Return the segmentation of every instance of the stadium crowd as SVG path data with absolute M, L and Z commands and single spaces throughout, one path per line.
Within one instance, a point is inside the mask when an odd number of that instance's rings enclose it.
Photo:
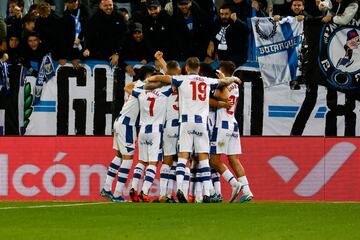
M 173 202 L 174 189 L 179 202 L 195 201 L 208 203 L 222 201 L 219 179 L 221 174 L 232 187 L 231 202 L 235 200 L 242 190 L 241 202 L 251 201 L 254 196 L 250 190 L 247 178 L 238 158 L 241 148 L 238 127 L 234 114 L 237 102 L 239 78 L 231 77 L 236 67 L 244 64 L 247 60 L 249 28 L 247 22 L 252 16 L 273 16 L 276 22 L 287 16 L 295 16 L 298 21 L 305 21 L 305 32 L 308 24 L 333 22 L 339 24 L 347 24 L 358 12 L 358 0 L 335 0 L 329 1 L 307 0 L 267 0 L 232 0 L 224 1 L 217 13 L 215 1 L 178 0 L 174 1 L 149 0 L 132 2 L 131 18 L 126 8 L 116 9 L 112 0 L 99 0 L 95 8 L 89 8 L 89 1 L 65 0 L 65 9 L 60 18 L 50 6 L 55 2 L 47 1 L 32 5 L 24 12 L 25 0 L 8 0 L 7 17 L 0 20 L 0 61 L 12 64 L 22 64 L 33 76 L 37 78 L 44 56 L 50 53 L 53 60 L 63 65 L 69 60 L 75 69 L 80 68 L 81 60 L 90 59 L 109 61 L 111 65 L 122 69 L 131 75 L 135 75 L 134 69 L 125 62 L 133 61 L 145 64 L 155 61 L 166 75 L 162 75 L 151 66 L 142 67 L 135 81 L 124 88 L 130 95 L 114 125 L 114 148 L 118 151 L 109 166 L 106 182 L 100 194 L 115 202 L 124 202 L 123 190 L 133 163 L 132 159 L 137 137 L 139 145 L 139 162 L 135 165 L 130 193 L 132 201 L 150 201 L 149 192 L 157 171 L 158 156 L 163 142 L 164 159 L 160 171 L 160 196 L 156 201 L 165 202 Z M 298 76 L 302 76 L 306 68 L 303 63 L 313 61 L 307 52 L 312 44 L 303 44 L 302 59 Z M 230 171 L 220 160 L 221 153 L 227 155 L 235 176 Z M 220 68 L 215 74 L 207 64 L 214 60 L 220 61 Z M 144 183 L 138 195 L 138 183 L 144 174 Z M 291 89 L 298 89 L 298 79 L 293 79 Z M 111 185 L 117 174 L 117 183 L 113 193 Z M 305 40 L 312 41 L 311 32 L 305 33 Z M 135 126 L 139 114 L 140 118 L 140 130 Z M 185 61 L 182 71 L 177 61 Z M 166 63 L 163 57 L 174 60 Z M 210 166 L 215 170 L 211 175 Z

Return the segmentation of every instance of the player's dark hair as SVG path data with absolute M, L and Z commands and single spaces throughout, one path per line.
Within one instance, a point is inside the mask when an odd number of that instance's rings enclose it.
M 221 69 L 226 76 L 232 76 L 236 68 L 236 65 L 231 61 L 224 61 L 219 64 L 219 68 L 221 68 Z
M 173 69 L 180 68 L 180 67 L 179 63 L 175 60 L 171 60 L 167 62 L 167 68 L 169 69 Z
M 134 80 L 144 80 L 146 77 L 146 75 L 154 73 L 157 70 L 152 66 L 144 65 L 146 66 L 142 66 L 138 71 L 135 71 L 136 75 L 135 74 Z

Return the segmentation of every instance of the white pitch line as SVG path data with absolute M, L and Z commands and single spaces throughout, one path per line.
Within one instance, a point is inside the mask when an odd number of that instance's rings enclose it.
M 114 202 L 93 202 L 91 203 L 77 203 L 71 204 L 47 205 L 43 205 L 27 206 L 23 206 L 5 207 L 0 207 L 0 210 L 4 210 L 19 209 L 28 209 L 45 208 L 63 207 L 86 206 L 87 205 L 96 205 L 107 204 L 111 204 Z

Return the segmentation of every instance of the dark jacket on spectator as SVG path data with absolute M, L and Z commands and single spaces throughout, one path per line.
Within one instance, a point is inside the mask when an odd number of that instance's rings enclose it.
M 173 37 L 171 26 L 171 18 L 165 10 L 161 10 L 159 14 L 156 18 L 151 17 L 148 13 L 140 12 L 135 13 L 132 19 L 132 22 L 138 22 L 142 24 L 142 26 L 144 37 L 151 47 L 150 51 L 151 51 L 152 55 L 159 50 L 163 52 L 165 57 L 169 59 L 173 59 L 173 44 L 172 46 L 173 41 L 172 37 Z
M 125 42 L 124 47 L 123 55 L 125 60 L 128 61 L 134 61 L 138 62 L 143 60 L 144 59 L 148 62 L 153 60 L 153 54 L 149 45 L 145 38 L 140 42 L 135 41 L 130 33 Z
M 74 16 L 77 16 L 78 12 L 78 10 L 73 11 L 67 10 L 64 11 L 63 18 L 63 25 L 64 29 L 63 34 L 63 45 L 62 47 L 64 51 L 64 57 L 67 59 L 81 59 L 82 57 L 82 51 L 85 50 L 84 47 L 84 41 L 85 32 L 87 28 L 87 24 L 89 19 L 89 11 L 87 7 L 83 5 L 79 5 L 80 12 L 80 16 L 79 18 L 81 25 L 81 31 L 78 38 L 81 40 L 82 50 L 73 47 L 75 38 L 75 21 Z
M 37 77 L 38 72 L 43 58 L 49 51 L 46 48 L 41 42 L 36 50 L 32 50 L 27 44 L 23 47 L 22 54 L 21 53 L 23 60 L 23 64 L 27 69 L 31 70 L 32 75 Z M 32 67 L 34 66 L 35 68 Z M 36 64 L 36 68 L 35 66 Z
M 196 3 L 197 2 L 192 2 L 191 12 L 191 16 L 193 21 L 193 28 L 191 32 L 187 26 L 186 21 L 180 11 L 176 11 L 172 17 L 173 19 L 174 39 L 175 45 L 174 49 L 176 52 L 176 59 L 180 61 L 184 61 L 189 57 L 196 56 L 203 60 L 205 57 L 207 48 L 210 38 L 213 21 Z
M 121 56 L 122 49 L 124 41 L 127 31 L 127 26 L 122 15 L 118 13 L 115 8 L 111 15 L 107 15 L 99 8 L 89 21 L 87 31 L 87 35 L 85 43 L 90 52 L 90 59 L 108 60 L 113 54 L 117 53 Z
M 63 40 L 63 34 L 61 20 L 54 12 L 55 11 L 51 11 L 50 15 L 46 18 L 39 17 L 36 19 L 35 30 L 40 36 L 42 43 L 48 51 L 52 54 L 52 58 L 54 59 L 58 59 L 64 57 L 61 55 L 63 55 L 62 51 L 61 44 Z
M 225 37 L 227 45 L 227 50 L 224 51 L 217 49 L 219 41 L 216 37 L 222 27 L 220 18 L 215 23 L 214 29 L 212 37 L 212 41 L 214 42 L 215 51 L 218 55 L 219 60 L 229 60 L 234 62 L 237 66 L 241 65 L 246 62 L 247 58 L 248 44 L 248 38 L 250 31 L 245 22 L 241 21 L 239 18 L 234 22 L 231 18 L 229 21 L 229 26 L 226 31 Z

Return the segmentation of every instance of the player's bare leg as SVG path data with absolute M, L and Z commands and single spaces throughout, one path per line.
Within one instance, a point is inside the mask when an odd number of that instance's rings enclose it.
M 254 197 L 249 187 L 249 184 L 245 174 L 245 170 L 240 161 L 238 155 L 229 155 L 228 158 L 230 166 L 231 166 L 234 171 L 236 176 L 237 176 L 238 180 L 243 186 L 243 194 L 240 199 L 240 202 L 244 202 L 251 201 Z
M 226 181 L 232 186 L 232 194 L 230 199 L 229 202 L 233 202 L 236 199 L 240 192 L 242 188 L 243 187 L 241 183 L 238 182 L 234 176 L 230 171 L 226 165 L 220 160 L 220 154 L 213 154 L 211 155 L 210 166 L 212 167 L 221 174 Z

